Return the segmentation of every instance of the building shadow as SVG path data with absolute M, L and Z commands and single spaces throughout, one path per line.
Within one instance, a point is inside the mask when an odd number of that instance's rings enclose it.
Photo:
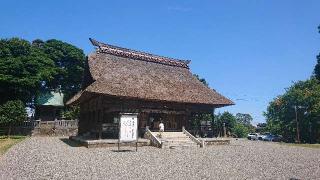
M 71 140 L 68 138 L 60 138 L 60 140 L 66 144 L 71 147 L 82 147 L 82 145 L 78 142 Z
M 119 152 L 117 153 L 126 152 L 137 152 L 134 150 L 112 150 L 112 152 Z

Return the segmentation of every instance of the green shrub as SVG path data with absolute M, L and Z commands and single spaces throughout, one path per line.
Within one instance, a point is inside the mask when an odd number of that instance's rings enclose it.
M 62 113 L 62 116 L 65 118 L 63 119 L 72 120 L 79 119 L 80 115 L 80 107 L 78 106 L 74 106 L 70 108 Z
M 25 106 L 23 102 L 19 100 L 14 100 L 12 101 L 8 101 L 2 105 L 0 107 L 0 124 L 4 125 L 8 125 L 9 127 L 8 134 L 8 138 L 10 135 L 12 126 L 16 124 L 17 123 L 22 122 L 26 119 L 27 115 L 25 108 Z
M 250 132 L 249 131 L 248 127 L 247 127 L 244 125 L 240 123 L 236 123 L 234 127 L 232 129 L 233 134 L 235 134 L 238 138 L 242 138 L 247 136 L 246 135 Z

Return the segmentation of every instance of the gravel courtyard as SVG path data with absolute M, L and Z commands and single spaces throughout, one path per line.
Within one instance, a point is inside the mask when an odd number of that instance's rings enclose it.
M 246 140 L 233 140 L 231 145 L 212 146 L 201 149 L 196 149 L 192 148 L 186 149 L 159 149 L 151 147 L 140 147 L 136 153 L 133 147 L 123 147 L 123 149 L 132 150 L 125 152 L 116 152 L 117 148 L 99 148 L 89 149 L 82 147 L 70 146 L 70 142 L 66 139 L 50 137 L 32 137 L 15 146 L 0 158 L 0 179 L 6 180 L 11 179 L 125 179 L 288 179 L 292 178 L 299 179 L 320 179 L 320 150 L 316 149 L 279 145 L 274 143 L 250 141 Z

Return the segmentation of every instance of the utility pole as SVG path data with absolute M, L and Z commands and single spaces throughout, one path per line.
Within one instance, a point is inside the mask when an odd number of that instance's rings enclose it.
M 296 106 L 293 106 L 295 110 L 296 121 L 297 131 L 296 130 L 297 134 L 297 143 L 301 144 L 299 143 L 301 143 L 300 138 L 300 131 L 299 127 L 298 112 L 298 107 L 300 109 L 304 108 L 308 108 L 304 106 L 300 106 L 294 105 Z
M 297 135 L 297 143 L 301 144 L 300 143 L 300 137 L 299 126 L 298 115 L 297 110 L 297 106 L 295 105 L 294 107 L 295 111 L 296 121 L 296 125 L 297 131 L 296 129 Z

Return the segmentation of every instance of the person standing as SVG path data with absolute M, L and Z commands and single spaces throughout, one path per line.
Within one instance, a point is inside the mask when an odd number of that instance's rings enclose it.
M 159 126 L 159 131 L 160 135 L 159 135 L 161 139 L 162 135 L 163 131 L 164 133 L 164 125 L 162 121 L 161 120 Z

